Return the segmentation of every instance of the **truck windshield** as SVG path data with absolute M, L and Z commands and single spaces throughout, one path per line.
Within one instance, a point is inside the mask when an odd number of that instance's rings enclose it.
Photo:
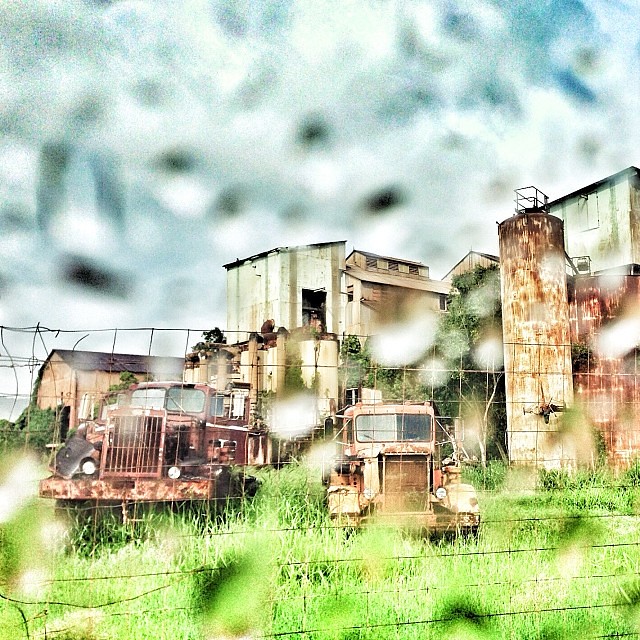
M 356 429 L 356 437 L 359 442 L 419 441 L 431 441 L 431 416 L 426 414 L 375 414 L 357 416 L 355 421 Z
M 130 406 L 151 409 L 163 409 L 164 405 L 166 390 L 163 388 L 141 388 L 133 391 L 131 395 Z
M 199 413 L 204 410 L 205 398 L 205 394 L 202 390 L 182 387 L 170 387 L 167 391 L 166 409 L 169 411 L 183 411 L 189 413 Z
M 134 390 L 131 395 L 131 406 L 152 409 L 161 409 L 165 408 L 171 412 L 177 412 L 198 413 L 204 411 L 205 394 L 202 390 L 183 387 L 170 387 L 168 388 L 144 388 Z

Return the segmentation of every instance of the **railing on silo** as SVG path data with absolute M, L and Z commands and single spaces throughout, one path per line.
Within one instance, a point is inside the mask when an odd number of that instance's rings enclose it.
M 549 213 L 548 196 L 534 186 L 529 186 L 515 189 L 515 210 L 517 214 L 524 213 L 542 212 Z

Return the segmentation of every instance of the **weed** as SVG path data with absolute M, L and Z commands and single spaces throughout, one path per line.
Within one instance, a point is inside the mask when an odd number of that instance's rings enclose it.
M 123 522 L 116 509 L 100 511 L 100 520 L 94 521 L 95 509 L 82 511 L 65 549 L 50 552 L 51 573 L 35 595 L 21 596 L 21 609 L 32 637 L 52 637 L 83 640 L 117 637 L 140 640 L 162 637 L 199 640 L 205 637 L 280 634 L 293 637 L 414 640 L 450 636 L 474 638 L 526 637 L 538 638 L 635 633 L 640 524 L 636 503 L 640 491 L 632 473 L 618 479 L 603 472 L 569 475 L 546 473 L 535 488 L 517 489 L 505 465 L 489 464 L 485 470 L 475 469 L 465 476 L 485 490 L 481 497 L 483 524 L 479 538 L 428 540 L 390 528 L 367 527 L 350 535 L 327 517 L 322 484 L 301 466 L 255 472 L 262 482 L 255 498 L 237 505 L 183 504 L 171 508 L 134 510 L 131 521 Z M 31 559 L 25 545 L 7 542 L 4 575 L 18 589 Z M 0 599 L 0 640 L 25 636 L 24 624 L 15 608 Z M 4 540 L 15 540 L 16 525 L 0 529 Z

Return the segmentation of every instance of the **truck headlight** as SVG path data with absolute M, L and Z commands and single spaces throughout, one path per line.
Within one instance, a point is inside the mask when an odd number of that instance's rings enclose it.
M 447 491 L 445 487 L 440 486 L 436 489 L 435 494 L 436 498 L 440 500 L 443 500 L 447 495 Z
M 170 479 L 176 480 L 180 477 L 181 473 L 181 472 L 180 468 L 176 466 L 171 466 L 168 470 L 167 474 Z
M 89 458 L 84 460 L 81 465 L 81 470 L 83 474 L 88 475 L 92 475 L 96 472 L 97 468 L 96 462 L 92 459 Z
M 367 488 L 366 488 L 363 493 L 364 497 L 368 500 L 370 500 L 374 498 L 376 494 L 376 493 L 373 489 Z

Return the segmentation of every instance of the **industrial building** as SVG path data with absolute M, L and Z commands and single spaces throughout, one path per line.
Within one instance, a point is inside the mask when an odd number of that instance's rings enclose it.
M 339 344 L 344 335 L 358 335 L 362 340 L 382 330 L 385 324 L 401 320 L 410 312 L 438 312 L 444 308 L 450 284 L 430 279 L 428 266 L 421 263 L 354 250 L 345 258 L 345 241 L 339 241 L 292 247 L 279 247 L 224 265 L 227 272 L 227 333 L 230 345 L 217 345 L 211 353 L 193 354 L 187 360 L 186 381 L 212 382 L 220 387 L 229 382 L 250 383 L 254 394 L 282 391 L 285 387 L 285 370 L 295 362 L 305 386 L 314 389 L 319 416 L 333 413 L 340 404 L 339 369 Z
M 344 334 L 360 336 L 362 340 L 383 330 L 385 325 L 401 321 L 417 313 L 443 312 L 446 308 L 446 299 L 451 287 L 450 283 L 429 279 L 429 267 L 420 263 L 355 250 L 350 253 L 345 262 L 344 272 L 346 297 L 344 312 Z
M 345 241 L 339 241 L 292 247 L 278 247 L 244 259 L 239 259 L 223 266 L 227 271 L 227 324 L 226 331 L 230 342 L 240 343 L 248 339 L 251 332 L 259 332 L 266 321 L 271 320 L 275 327 L 285 327 L 290 330 L 302 326 L 315 326 L 322 331 L 338 334 L 342 332 L 343 286 L 342 274 L 344 269 Z
M 568 467 L 594 456 L 599 443 L 614 466 L 626 466 L 640 454 L 640 372 L 638 368 L 638 347 L 640 331 L 640 170 L 630 167 L 551 202 L 534 187 L 516 191 L 516 214 L 499 225 L 509 457 L 511 461 L 546 467 Z M 572 419 L 561 420 L 561 411 L 572 407 Z

